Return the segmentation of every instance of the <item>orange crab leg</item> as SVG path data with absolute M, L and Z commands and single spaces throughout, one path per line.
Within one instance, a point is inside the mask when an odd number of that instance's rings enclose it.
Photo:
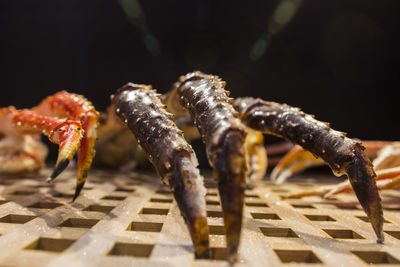
M 321 186 L 315 189 L 303 191 L 298 193 L 290 194 L 292 195 L 285 196 L 285 198 L 297 198 L 307 196 L 320 196 L 326 198 L 336 194 L 349 192 L 353 192 L 350 182 L 346 180 L 344 182 L 334 185 Z M 376 171 L 376 175 L 377 187 L 380 189 L 385 189 L 394 188 L 398 182 L 397 180 L 400 176 L 400 167 L 395 167 Z
M 284 141 L 279 143 L 267 145 L 266 148 L 266 152 L 268 156 L 268 167 L 273 167 L 277 165 L 283 157 L 289 150 L 293 148 L 294 144 L 290 142 Z
M 74 198 L 75 200 L 82 189 L 87 178 L 88 171 L 91 165 L 94 154 L 94 143 L 96 139 L 96 130 L 98 122 L 99 114 L 90 102 L 82 96 L 64 91 L 62 91 L 48 97 L 32 110 L 35 112 L 42 115 L 66 117 L 70 119 L 82 122 L 84 133 L 78 153 L 77 178 L 77 183 Z
M 56 118 L 47 116 L 39 115 L 32 111 L 27 109 L 19 111 L 15 110 L 12 120 L 12 122 L 16 130 L 22 133 L 29 134 L 33 134 L 42 133 L 49 137 L 49 140 L 54 143 L 59 144 L 59 152 L 56 166 L 51 176 L 53 178 L 57 176 L 61 171 L 65 169 L 79 147 L 84 133 L 82 126 L 79 122 Z
M 273 170 L 271 174 L 271 180 L 275 181 L 276 183 L 281 184 L 287 180 L 291 176 L 302 171 L 311 167 L 320 166 L 326 163 L 320 158 L 315 157 L 311 152 L 304 150 L 300 145 L 296 145 L 281 159 L 277 165 Z M 394 142 L 386 141 L 363 141 L 362 143 L 365 147 L 365 154 L 370 158 L 375 158 L 379 150 Z M 376 162 L 373 162 L 375 170 L 382 169 L 381 165 L 383 165 L 388 161 L 388 157 L 385 161 L 379 161 L 383 164 L 376 164 Z
M 312 153 L 305 150 L 301 146 L 296 145 L 281 159 L 277 165 L 273 170 L 271 174 L 271 180 L 275 181 L 277 184 L 281 184 L 288 178 L 294 174 L 313 166 L 323 165 L 324 161 L 320 158 L 316 158 Z
M 385 189 L 391 189 L 395 188 L 400 187 L 400 175 L 399 175 L 392 178 L 380 181 L 377 183 L 378 187 L 382 190 Z

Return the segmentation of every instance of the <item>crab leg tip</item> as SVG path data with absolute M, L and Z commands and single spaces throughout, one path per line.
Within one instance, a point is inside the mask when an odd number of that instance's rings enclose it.
M 53 180 L 60 174 L 65 170 L 68 165 L 70 161 L 68 158 L 63 158 L 65 159 L 60 160 L 54 169 L 50 177 L 49 176 L 50 180 Z
M 79 184 L 76 186 L 76 188 L 75 192 L 72 202 L 74 202 L 79 195 L 84 186 L 84 182 Z

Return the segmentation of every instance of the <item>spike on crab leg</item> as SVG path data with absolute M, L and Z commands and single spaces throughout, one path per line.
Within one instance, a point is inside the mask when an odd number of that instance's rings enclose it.
M 84 133 L 82 126 L 79 122 L 56 118 L 47 116 L 39 115 L 30 110 L 22 110 L 20 111 L 15 111 L 13 118 L 14 127 L 19 131 L 25 133 L 42 133 L 48 136 L 51 142 L 59 144 L 59 150 L 58 157 L 55 169 L 51 175 L 51 179 L 53 179 L 66 168 L 68 164 L 75 154 L 79 147 Z
M 336 175 L 347 174 L 347 175 L 359 201 L 370 220 L 379 242 L 383 242 L 383 213 L 381 201 L 375 179 L 375 173 L 371 162 L 363 152 L 364 148 L 361 143 L 346 137 L 345 134 L 331 129 L 328 124 L 316 120 L 310 115 L 305 114 L 297 108 L 294 108 L 287 105 L 264 101 L 260 99 L 248 98 L 237 99 L 235 105 L 236 109 L 241 113 L 242 120 L 250 127 L 268 134 L 273 134 L 282 137 L 300 145 L 322 159 L 327 162 Z
M 99 114 L 90 102 L 82 96 L 64 91 L 61 91 L 45 99 L 37 106 L 32 109 L 35 112 L 42 115 L 66 117 L 72 120 L 79 121 L 81 122 L 84 133 L 78 152 L 77 177 L 77 182 L 73 201 L 77 198 L 82 189 L 87 178 L 88 171 L 91 166 L 94 154 L 94 145 L 97 134 L 96 135 L 96 130 L 98 122 Z M 54 172 L 54 177 L 58 175 L 67 164 L 67 160 L 63 159 L 60 159 Z

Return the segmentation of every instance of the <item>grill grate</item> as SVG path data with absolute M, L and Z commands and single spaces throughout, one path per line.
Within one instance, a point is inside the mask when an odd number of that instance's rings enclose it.
M 74 172 L 68 171 L 52 184 L 43 182 L 51 170 L 44 170 L 41 175 L 21 177 L 2 175 L 0 187 L 0 265 L 35 266 L 51 266 L 98 265 L 102 266 L 137 265 L 164 265 L 169 261 L 171 265 L 186 266 L 226 265 L 225 259 L 227 254 L 222 212 L 215 181 L 206 179 L 207 190 L 206 201 L 210 231 L 211 259 L 194 259 L 189 234 L 171 193 L 154 175 L 134 173 L 124 174 L 113 172 L 93 170 L 81 197 L 71 204 L 75 183 Z M 310 264 L 314 266 L 331 266 L 344 265 L 365 266 L 371 264 L 400 265 L 400 191 L 382 191 L 386 224 L 384 228 L 386 241 L 384 245 L 376 244 L 374 234 L 366 216 L 353 194 L 342 194 L 329 199 L 306 197 L 295 199 L 282 199 L 285 195 L 317 185 L 313 179 L 308 186 L 303 180 L 278 186 L 264 181 L 259 187 L 246 190 L 243 231 L 238 264 L 259 266 L 297 264 Z

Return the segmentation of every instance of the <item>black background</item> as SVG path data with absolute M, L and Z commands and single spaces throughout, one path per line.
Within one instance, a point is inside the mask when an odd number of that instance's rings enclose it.
M 249 95 L 301 107 L 305 112 L 315 114 L 318 119 L 331 122 L 333 128 L 347 132 L 349 136 L 364 139 L 377 139 L 394 140 L 399 138 L 399 102 L 398 93 L 400 82 L 399 70 L 400 60 L 400 0 L 334 0 L 328 1 L 314 0 L 304 1 L 291 21 L 279 33 L 271 34 L 271 23 L 280 1 L 201 1 L 153 0 L 139 1 L 142 11 L 137 18 L 126 16 L 139 11 L 130 3 L 130 13 L 126 8 L 126 2 L 100 0 L 36 1 L 0 1 L 0 73 L 1 89 L 0 106 L 14 105 L 18 108 L 30 107 L 39 103 L 41 99 L 60 90 L 66 90 L 85 95 L 100 110 L 105 110 L 111 93 L 128 81 L 151 84 L 161 92 L 166 92 L 179 76 L 193 70 L 220 75 L 226 82 L 233 97 Z M 265 52 L 254 58 L 252 50 L 260 39 L 269 40 Z M 149 37 L 157 39 L 158 48 L 146 46 L 145 40 Z

